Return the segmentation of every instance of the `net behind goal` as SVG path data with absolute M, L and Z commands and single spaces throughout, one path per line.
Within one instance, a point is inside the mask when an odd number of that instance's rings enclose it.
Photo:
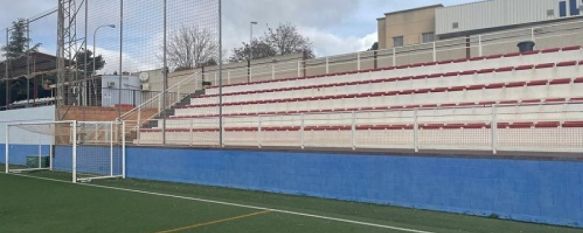
M 89 181 L 97 179 L 120 178 L 125 178 L 125 144 L 123 123 L 113 122 L 89 122 L 67 121 L 58 121 L 54 122 L 33 122 L 14 124 L 8 124 L 6 130 L 5 173 L 17 173 L 39 171 L 43 170 L 69 173 L 73 182 L 84 181 Z

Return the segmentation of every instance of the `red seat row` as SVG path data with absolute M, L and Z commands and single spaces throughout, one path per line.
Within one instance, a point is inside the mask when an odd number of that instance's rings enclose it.
M 535 65 L 526 65 L 514 67 L 491 68 L 478 70 L 470 70 L 459 72 L 454 72 L 438 73 L 427 75 L 408 76 L 373 80 L 368 80 L 348 82 L 335 83 L 316 85 L 302 86 L 298 87 L 278 88 L 263 90 L 248 91 L 228 93 L 223 94 L 223 96 L 235 96 L 253 94 L 267 93 L 291 91 L 300 90 L 324 88 L 345 86 L 367 84 L 382 83 L 406 81 L 415 80 L 437 78 L 443 77 L 444 78 L 479 74 L 508 72 L 516 70 L 517 71 L 532 69 L 544 69 L 556 67 L 563 67 L 579 65 L 583 65 L 583 60 L 581 61 L 571 61 L 556 63 L 546 63 Z M 192 97 L 194 99 L 199 99 L 219 96 L 217 93 L 212 95 L 207 95 Z
M 525 55 L 542 54 L 552 53 L 562 51 L 568 51 L 577 50 L 581 49 L 581 46 L 568 46 L 570 47 L 558 48 L 554 48 L 541 50 L 537 50 L 529 52 L 523 53 L 517 53 L 499 54 L 479 57 L 467 58 L 443 61 L 439 62 L 433 62 L 419 63 L 407 65 L 394 66 L 375 69 L 369 69 L 357 71 L 334 73 L 330 74 L 320 75 L 301 77 L 273 80 L 260 81 L 247 83 L 233 84 L 227 85 L 223 85 L 223 87 L 238 86 L 266 83 L 280 82 L 298 80 L 309 79 L 314 78 L 336 76 L 341 75 L 372 72 L 388 70 L 401 69 L 411 68 L 425 66 L 429 66 L 445 64 L 456 63 L 471 61 L 477 61 L 491 59 L 495 59 L 505 57 L 513 57 L 521 55 Z M 218 88 L 218 86 L 213 86 L 210 88 Z
M 501 122 L 497 123 L 497 129 L 520 129 L 543 128 L 583 128 L 583 121 L 566 121 L 562 122 L 558 121 L 542 121 L 538 122 Z M 417 129 L 424 130 L 470 129 L 490 129 L 492 124 L 479 122 L 480 123 L 435 123 L 419 124 Z M 262 128 L 256 127 L 226 127 L 223 131 L 230 132 L 251 132 L 266 131 L 270 132 L 275 131 L 301 131 L 302 127 L 298 126 L 283 126 L 279 127 L 266 127 Z M 372 131 L 381 130 L 413 130 L 416 126 L 413 124 L 398 124 L 386 125 L 355 125 L 353 129 L 360 131 L 368 130 Z M 352 126 L 348 125 L 323 125 L 319 126 L 307 126 L 303 128 L 304 131 L 348 131 L 352 130 Z M 181 128 L 179 129 L 167 129 L 167 132 L 216 132 L 220 130 L 217 128 L 193 129 Z M 141 129 L 140 132 L 161 132 L 161 129 Z
M 325 100 L 338 99 L 366 98 L 373 97 L 397 96 L 432 93 L 447 92 L 472 91 L 487 89 L 517 88 L 524 87 L 550 85 L 564 85 L 572 83 L 583 83 L 583 77 L 575 78 L 574 79 L 564 78 L 549 80 L 537 80 L 516 82 L 504 83 L 483 84 L 464 86 L 442 87 L 438 87 L 430 89 L 422 89 L 381 92 L 369 93 L 351 94 L 328 96 L 321 96 L 297 98 L 279 99 L 240 102 L 226 103 L 222 106 L 231 106 L 252 105 L 261 104 L 284 103 Z M 177 107 L 177 109 L 185 109 L 209 107 L 218 107 L 218 104 L 206 104 L 204 105 L 192 105 L 181 107 Z
M 371 107 L 351 108 L 327 109 L 304 111 L 265 112 L 251 113 L 224 114 L 223 117 L 251 116 L 266 115 L 286 115 L 308 113 L 339 112 L 353 112 L 360 111 L 358 112 L 396 110 L 411 109 L 423 109 L 448 108 L 478 106 L 490 106 L 498 104 L 504 106 L 524 105 L 543 104 L 575 104 L 583 103 L 583 97 L 575 97 L 569 99 L 559 98 L 537 99 L 514 100 L 492 101 L 483 101 L 476 103 L 470 102 L 435 104 L 416 105 L 398 106 L 383 106 Z M 171 116 L 170 119 L 194 119 L 218 117 L 218 114 L 209 114 L 207 115 L 185 116 Z

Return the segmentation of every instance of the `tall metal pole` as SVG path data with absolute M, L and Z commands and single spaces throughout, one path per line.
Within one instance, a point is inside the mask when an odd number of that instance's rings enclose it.
M 84 30 L 84 80 L 82 83 L 82 106 L 87 106 L 88 100 L 87 84 L 88 78 L 87 74 L 88 68 L 87 70 L 88 56 L 87 44 L 88 42 L 88 6 L 89 0 L 85 0 L 84 5 L 85 3 Z M 85 120 L 85 111 L 83 111 L 83 120 Z
M 27 67 L 26 88 L 27 88 L 26 92 L 27 96 L 27 106 L 30 102 L 30 74 L 31 76 L 30 67 L 30 19 L 28 19 L 26 20 L 27 40 L 27 49 L 26 51 L 27 59 L 26 63 Z
M 10 95 L 9 88 L 9 74 L 8 70 L 9 66 L 8 64 L 9 62 L 9 58 L 8 53 L 6 53 L 5 58 L 5 100 L 6 109 L 8 109 L 10 100 L 9 99 Z M 6 28 L 6 45 L 10 44 L 9 43 L 9 34 L 10 28 Z
M 120 27 L 120 39 L 119 43 L 120 48 L 119 55 L 119 67 L 118 88 L 118 99 L 117 116 L 118 120 L 121 116 L 121 109 L 120 111 L 121 99 L 122 95 L 121 95 L 123 71 L 123 29 L 124 9 L 124 0 L 120 0 L 120 23 L 119 21 Z
M 162 118 L 162 144 L 165 145 L 166 143 L 166 93 L 168 86 L 168 82 L 167 77 L 168 79 L 167 60 L 167 0 L 164 0 L 163 4 L 164 4 L 163 11 L 164 9 L 163 16 L 163 66 L 162 70 L 163 74 L 163 80 L 162 103 L 162 108 L 161 112 Z
M 219 146 L 221 147 L 224 145 L 223 140 L 224 135 L 223 134 L 223 94 L 222 96 L 223 90 L 223 84 L 222 86 L 223 80 L 223 70 L 222 47 L 222 0 L 218 0 L 218 8 L 219 20 L 218 18 L 219 24 L 218 26 L 219 30 L 219 59 L 218 57 L 219 63 Z
M 248 64 L 248 83 L 252 82 L 251 81 L 251 62 L 253 58 L 253 49 L 252 45 L 253 41 L 253 26 L 257 24 L 258 23 L 253 21 L 251 22 L 250 23 L 250 34 L 249 45 Z

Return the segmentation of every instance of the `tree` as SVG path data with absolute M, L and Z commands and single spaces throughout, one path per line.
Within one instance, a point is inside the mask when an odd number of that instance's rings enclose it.
M 272 57 L 277 55 L 277 51 L 270 45 L 264 41 L 260 40 L 253 40 L 252 45 L 252 57 L 255 59 L 259 59 L 268 57 Z M 243 62 L 249 60 L 249 43 L 242 42 L 242 47 L 233 49 L 233 53 L 229 60 L 231 62 Z
M 8 44 L 1 49 L 4 53 L 3 55 L 10 59 L 14 59 L 22 56 L 28 53 L 32 52 L 36 52 L 41 44 L 38 43 L 29 48 L 29 43 L 33 41 L 29 38 L 27 36 L 28 27 L 26 19 L 19 19 L 13 22 L 12 28 L 10 28 L 10 33 L 9 40 Z
M 304 53 L 308 54 L 308 57 L 314 57 L 309 38 L 305 37 L 298 32 L 297 27 L 288 23 L 279 25 L 277 29 L 269 28 L 265 36 L 266 42 L 272 46 L 280 56 L 285 55 L 293 54 Z
M 377 42 L 375 42 L 368 51 L 374 51 L 379 50 L 379 43 Z
M 103 58 L 102 55 L 96 56 L 94 56 L 92 51 L 88 50 L 82 50 L 77 53 L 75 57 L 75 61 L 77 65 L 77 69 L 83 71 L 81 70 L 85 70 L 85 56 L 87 56 L 87 71 L 88 73 L 92 73 L 94 72 L 93 67 L 94 62 L 95 64 L 95 71 L 100 70 L 104 67 L 106 63 Z
M 305 54 L 307 58 L 313 58 L 314 56 L 311 42 L 308 38 L 300 34 L 295 25 L 287 24 L 281 24 L 276 29 L 268 28 L 267 32 L 261 37 L 255 40 L 250 44 L 253 52 L 253 59 L 259 59 L 276 56 L 281 56 L 295 54 Z M 233 49 L 233 53 L 228 61 L 232 62 L 238 62 L 247 61 L 249 58 L 249 43 L 242 43 L 242 47 Z
M 218 52 L 218 46 L 217 42 L 209 30 L 196 27 L 188 27 L 184 26 L 174 34 L 170 36 L 167 48 L 168 63 L 170 68 L 173 70 L 183 70 L 197 68 L 210 62 L 216 60 Z

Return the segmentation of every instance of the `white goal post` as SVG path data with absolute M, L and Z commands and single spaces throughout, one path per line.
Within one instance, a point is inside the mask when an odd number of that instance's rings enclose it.
M 5 165 L 5 173 L 17 173 L 41 171 L 52 171 L 71 175 L 72 182 L 87 182 L 98 179 L 125 178 L 125 126 L 123 122 L 111 121 L 45 121 L 43 122 L 31 122 L 10 124 L 6 124 Z

